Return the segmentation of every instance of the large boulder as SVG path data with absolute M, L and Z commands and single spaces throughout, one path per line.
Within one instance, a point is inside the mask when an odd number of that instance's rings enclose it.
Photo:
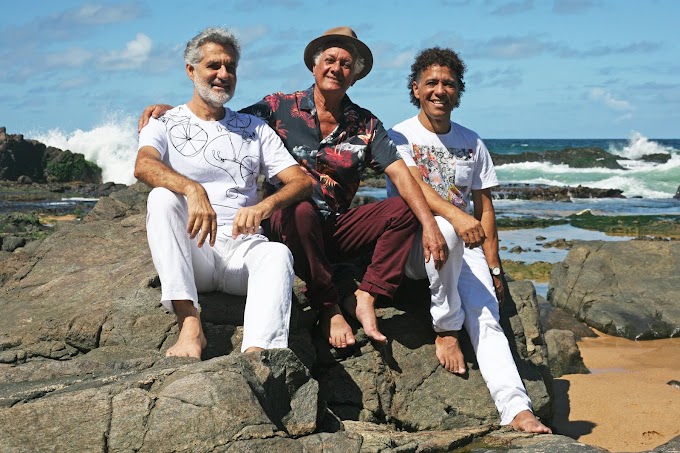
M 250 356 L 240 354 L 244 298 L 217 293 L 201 294 L 202 319 L 208 343 L 201 362 L 164 358 L 163 353 L 177 338 L 175 317 L 160 308 L 160 283 L 149 254 L 144 223 L 147 186 L 137 184 L 101 199 L 82 223 L 66 224 L 42 241 L 33 242 L 0 259 L 0 311 L 4 314 L 0 319 L 0 451 L 80 450 L 125 451 L 359 451 L 367 437 L 358 432 L 344 432 L 343 421 L 362 421 L 379 430 L 396 426 L 400 431 L 380 434 L 394 446 L 463 445 L 498 428 L 498 415 L 476 363 L 469 340 L 462 338 L 469 371 L 463 378 L 446 372 L 436 360 L 428 311 L 428 290 L 419 282 L 404 286 L 394 305 L 380 307 L 380 327 L 391 339 L 388 346 L 373 345 L 359 328 L 357 347 L 339 354 L 314 332 L 316 317 L 298 289 L 291 322 L 290 349 Z M 510 283 L 501 321 L 536 413 L 546 421 L 550 421 L 549 373 L 534 287 L 528 282 Z M 407 441 L 402 430 L 431 433 Z
M 608 334 L 639 340 L 647 339 L 675 337 L 680 335 L 680 241 L 641 241 L 636 240 L 627 242 L 577 241 L 564 261 L 554 266 L 552 270 L 548 298 L 552 305 L 566 310 L 588 325 Z

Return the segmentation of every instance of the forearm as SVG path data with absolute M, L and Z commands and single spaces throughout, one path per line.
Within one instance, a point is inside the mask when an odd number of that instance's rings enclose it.
M 188 195 L 193 191 L 203 189 L 200 184 L 178 173 L 159 160 L 147 157 L 141 156 L 137 160 L 134 175 L 137 179 L 152 187 L 163 187 L 173 192 Z
M 397 188 L 400 194 L 422 225 L 436 225 L 433 214 L 434 210 L 431 208 L 429 200 L 425 196 L 421 187 L 407 170 L 406 174 L 400 173 L 398 175 L 388 174 L 388 175 Z M 436 201 L 433 196 L 431 201 L 433 205 L 438 206 Z M 432 190 L 437 197 L 439 196 Z
M 489 267 L 501 267 L 501 263 L 499 255 L 499 243 L 495 212 L 491 199 L 490 190 L 485 188 L 486 193 L 481 200 L 481 206 L 478 206 L 479 202 L 475 201 L 475 217 L 479 219 L 486 236 L 483 246 L 483 250 Z
M 263 200 L 262 201 L 270 212 L 274 212 L 278 210 L 283 209 L 294 204 L 307 199 L 311 197 L 312 193 L 312 186 L 306 176 L 305 177 L 295 179 L 287 183 L 274 193 Z

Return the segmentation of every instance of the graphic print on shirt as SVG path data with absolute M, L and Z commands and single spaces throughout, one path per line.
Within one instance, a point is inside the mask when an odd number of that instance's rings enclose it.
M 464 196 L 471 182 L 471 165 L 474 161 L 474 149 L 460 148 L 449 148 L 442 146 L 422 145 L 412 144 L 414 159 L 425 182 L 432 186 L 437 193 L 449 202 L 462 209 L 467 208 L 467 202 Z
M 227 198 L 235 199 L 241 194 L 240 187 L 245 189 L 253 187 L 257 184 L 257 177 L 259 173 L 259 157 L 251 155 L 248 151 L 248 147 L 255 138 L 255 133 L 247 131 L 252 120 L 249 116 L 235 113 L 225 121 L 201 124 L 197 123 L 193 117 L 183 113 L 179 107 L 180 113 L 168 113 L 158 119 L 165 124 L 172 145 L 183 157 L 204 159 L 206 163 L 223 171 L 233 182 L 225 193 Z M 215 205 L 238 210 L 238 206 L 230 206 L 214 203 Z M 203 127 L 210 127 L 215 128 L 210 135 Z M 209 136 L 217 134 L 212 140 L 208 141 Z

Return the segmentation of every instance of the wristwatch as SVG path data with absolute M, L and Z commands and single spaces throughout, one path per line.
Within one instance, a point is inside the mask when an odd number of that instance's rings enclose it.
M 489 268 L 490 272 L 493 276 L 500 276 L 502 272 L 500 267 L 492 267 L 494 268 Z

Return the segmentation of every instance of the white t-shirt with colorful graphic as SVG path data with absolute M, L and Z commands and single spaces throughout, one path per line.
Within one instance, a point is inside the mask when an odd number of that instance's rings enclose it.
M 262 120 L 251 115 L 234 112 L 227 108 L 224 119 L 217 121 L 205 121 L 194 115 L 185 104 L 168 111 L 158 119 L 151 118 L 150 123 L 141 130 L 139 137 L 139 147 L 150 146 L 160 152 L 162 162 L 179 173 L 201 184 L 205 189 L 216 213 L 219 227 L 231 228 L 235 213 L 241 208 L 258 203 L 257 188 L 257 177 L 262 174 L 275 185 L 280 182 L 275 176 L 284 169 L 297 164 L 274 131 Z
M 443 198 L 466 212 L 471 212 L 470 196 L 471 190 L 479 190 L 499 185 L 492 160 L 486 147 L 481 138 L 473 131 L 451 121 L 451 130 L 446 134 L 436 134 L 426 129 L 415 116 L 398 124 L 387 132 L 396 145 L 400 156 L 409 167 L 418 167 L 423 179 Z M 398 195 L 398 191 L 388 177 L 387 182 L 387 192 L 389 197 Z

